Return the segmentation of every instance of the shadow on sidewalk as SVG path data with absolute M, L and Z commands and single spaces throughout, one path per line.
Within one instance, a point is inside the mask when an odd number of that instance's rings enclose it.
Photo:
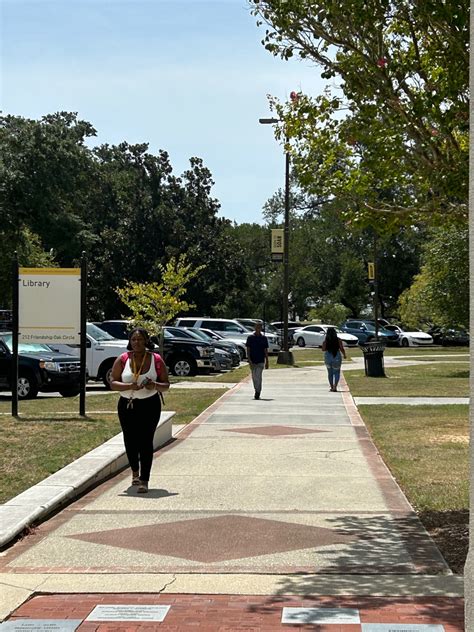
M 246 610 L 250 613 L 272 616 L 277 605 L 279 608 L 291 606 L 310 608 L 353 608 L 360 609 L 366 617 L 368 612 L 376 612 L 383 622 L 389 620 L 391 614 L 398 622 L 400 614 L 399 608 L 402 607 L 404 621 L 420 622 L 441 623 L 450 625 L 450 630 L 464 632 L 464 600 L 460 597 L 432 596 L 396 596 L 400 589 L 401 583 L 396 581 L 393 596 L 350 596 L 349 593 L 355 588 L 352 582 L 348 588 L 347 593 L 336 596 L 311 596 L 310 583 L 304 591 L 302 585 L 302 595 L 298 598 L 288 593 L 271 597 L 263 604 L 255 605 L 249 604 Z M 315 630 L 315 624 L 311 622 L 310 616 L 308 612 L 308 619 L 297 626 L 301 630 Z M 364 586 L 363 579 L 359 585 L 361 590 Z M 407 622 L 407 628 L 414 629 Z M 344 581 L 340 586 L 344 589 Z M 369 616 L 374 617 L 374 613 Z
M 449 575 L 450 571 L 441 555 L 415 514 L 392 516 L 387 515 L 369 516 L 352 515 L 329 518 L 327 522 L 332 523 L 335 531 L 357 538 L 342 551 L 329 546 L 315 551 L 320 558 L 329 557 L 327 566 L 315 567 L 314 572 L 297 572 L 280 578 L 278 587 L 273 595 L 268 597 L 264 604 L 249 605 L 249 612 L 271 615 L 275 606 L 291 599 L 303 598 L 307 607 L 315 606 L 334 607 L 358 607 L 368 610 L 390 609 L 390 603 L 416 604 L 416 616 L 428 618 L 434 621 L 453 622 L 462 630 L 463 611 L 462 598 L 439 595 L 439 577 Z M 423 578 L 423 590 L 436 596 L 412 596 L 413 584 L 417 577 Z M 321 584 L 327 579 L 327 596 L 321 596 Z M 394 596 L 369 596 L 378 591 Z M 338 596 L 331 596 L 334 586 L 336 581 Z M 352 596 L 356 585 L 358 596 Z M 300 629 L 315 629 L 311 626 Z
M 137 492 L 137 487 L 133 486 L 129 486 L 127 490 L 117 495 L 120 497 L 126 496 L 129 497 L 136 497 L 142 499 L 153 498 L 153 499 L 170 497 L 179 495 L 179 492 L 170 492 L 164 489 L 157 489 L 149 488 L 149 492 L 144 494 Z

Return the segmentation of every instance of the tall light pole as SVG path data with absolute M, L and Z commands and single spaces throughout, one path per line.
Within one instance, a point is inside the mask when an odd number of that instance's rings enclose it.
M 293 354 L 289 351 L 288 334 L 288 307 L 289 285 L 289 218 L 290 196 L 290 156 L 287 150 L 285 152 L 285 199 L 284 222 L 284 247 L 283 272 L 283 350 L 278 353 L 277 363 L 291 365 L 294 363 Z M 258 123 L 265 124 L 276 124 L 280 122 L 277 118 L 260 118 Z

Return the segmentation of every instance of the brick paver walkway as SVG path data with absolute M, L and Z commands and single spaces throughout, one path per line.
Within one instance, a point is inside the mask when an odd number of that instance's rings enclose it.
M 219 595 L 185 595 L 179 594 L 157 595 L 118 595 L 88 594 L 83 595 L 60 595 L 36 597 L 25 604 L 15 613 L 15 617 L 34 619 L 86 619 L 97 605 L 171 605 L 163 623 L 125 623 L 84 621 L 78 628 L 78 632 L 129 632 L 158 630 L 164 632 L 194 630 L 198 632 L 228 632 L 239 630 L 258 632 L 269 632 L 292 629 L 316 629 L 316 625 L 308 624 L 295 626 L 281 623 L 283 608 L 357 609 L 361 622 L 357 624 L 322 624 L 317 626 L 318 632 L 361 632 L 363 623 L 389 623 L 407 630 L 414 625 L 443 625 L 445 632 L 463 632 L 462 599 L 428 598 L 347 597 L 343 598 L 323 597 L 303 599 L 291 596 Z
M 329 394 L 324 368 L 265 371 L 262 399 L 255 402 L 249 381 L 231 390 L 156 455 L 148 495 L 140 497 L 130 485 L 129 472 L 123 472 L 68 507 L 4 553 L 0 560 L 1 584 L 17 607 L 10 619 L 78 619 L 79 630 L 189 630 L 229 632 L 233 630 L 280 630 L 295 626 L 281 623 L 283 608 L 356 608 L 359 622 L 326 624 L 302 623 L 297 628 L 351 632 L 371 632 L 366 623 L 394 624 L 393 631 L 423 631 L 413 625 L 432 625 L 425 632 L 461 632 L 463 612 L 461 582 L 454 577 L 382 461 L 348 392 Z M 162 623 L 84 621 L 98 604 L 156 604 L 172 606 Z

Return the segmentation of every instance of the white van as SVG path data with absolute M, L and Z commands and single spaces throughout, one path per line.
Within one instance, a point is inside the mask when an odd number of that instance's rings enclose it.
M 229 319 L 191 317 L 190 317 L 185 317 L 176 319 L 175 326 L 180 327 L 190 327 L 202 329 L 208 329 L 216 332 L 226 338 L 232 339 L 237 339 L 245 343 L 252 330 L 244 326 L 235 320 Z M 265 332 L 269 345 L 269 353 L 278 353 L 281 349 L 276 335 Z
M 91 323 L 87 323 L 86 356 L 86 364 L 89 378 L 97 381 L 102 380 L 106 387 L 110 388 L 109 380 L 113 364 L 116 358 L 123 353 L 127 351 L 128 340 L 120 340 L 115 338 L 105 331 Z M 68 345 L 51 343 L 49 346 L 56 351 L 78 356 L 80 355 L 80 345 Z

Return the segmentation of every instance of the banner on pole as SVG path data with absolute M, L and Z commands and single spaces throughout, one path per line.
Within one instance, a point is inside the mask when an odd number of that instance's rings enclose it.
M 370 280 L 374 280 L 375 278 L 375 264 L 372 262 L 368 262 L 368 279 Z
M 284 254 L 284 229 L 271 229 L 271 251 L 272 255 L 275 254 Z
M 81 268 L 19 268 L 19 340 L 26 343 L 45 343 L 80 344 L 81 288 Z

